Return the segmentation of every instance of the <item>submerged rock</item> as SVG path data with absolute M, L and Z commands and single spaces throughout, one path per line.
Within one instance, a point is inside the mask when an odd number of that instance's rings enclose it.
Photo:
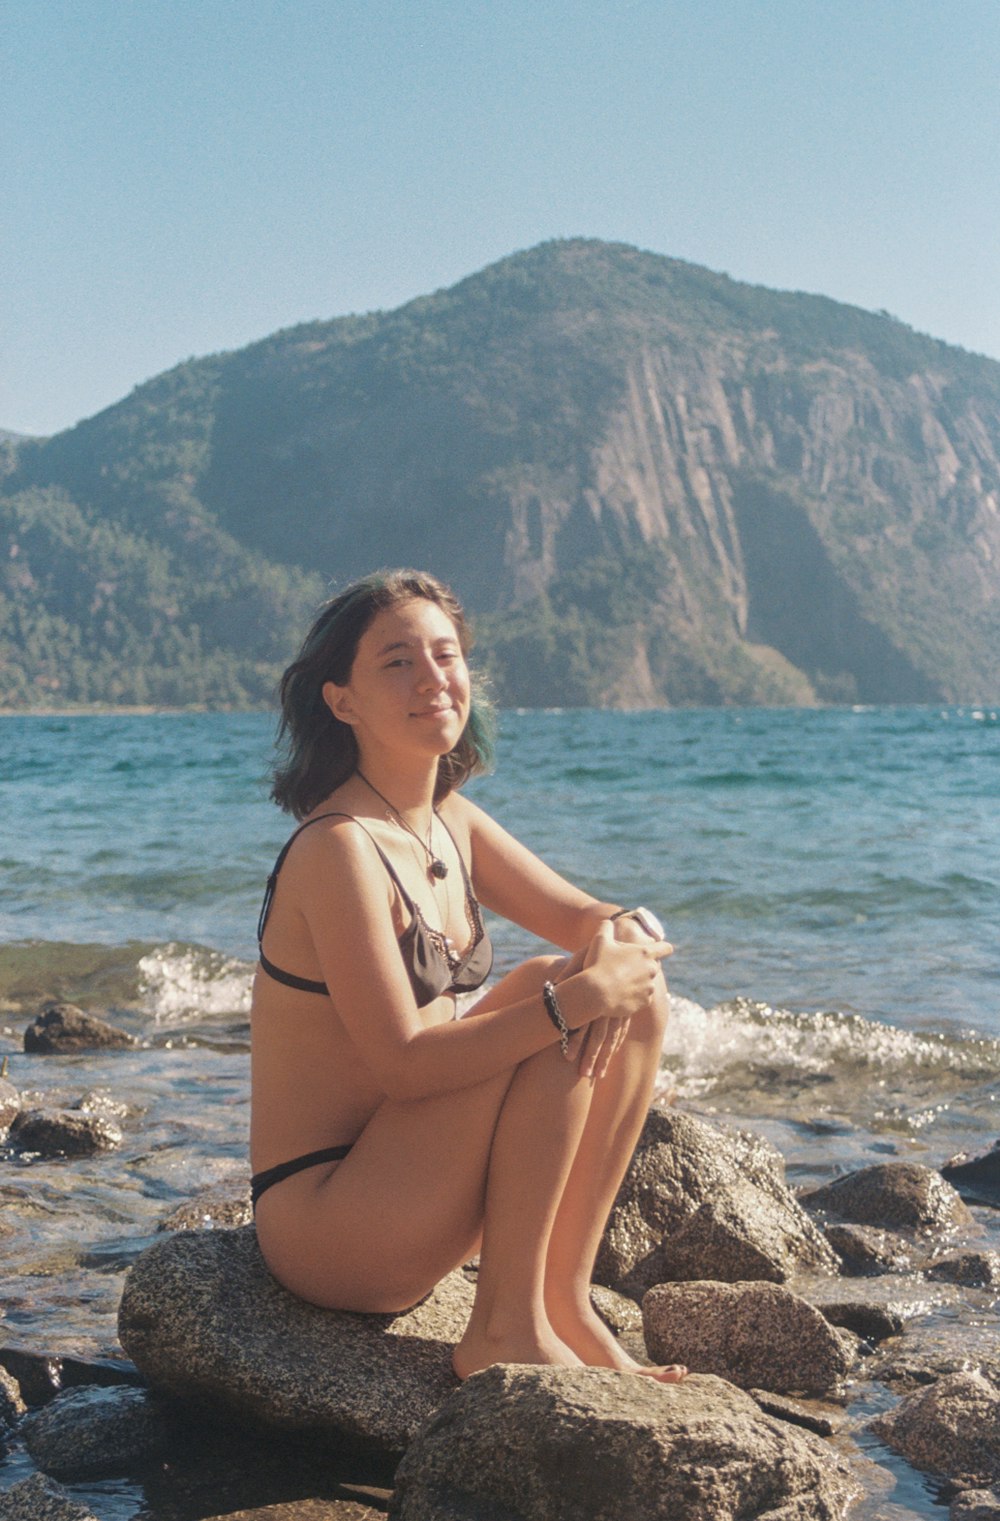
M 807 1209 L 828 1211 L 846 1221 L 896 1230 L 953 1232 L 974 1227 L 974 1219 L 954 1188 L 936 1170 L 911 1162 L 893 1162 L 873 1165 L 844 1175 L 823 1186 L 800 1195 L 800 1201 Z
M 136 1038 L 124 1030 L 106 1021 L 87 1014 L 77 1006 L 67 1003 L 48 1003 L 24 1033 L 24 1049 L 26 1053 L 63 1054 L 92 1049 L 115 1049 L 136 1047 L 139 1043 Z
M 692 1372 L 716 1374 L 745 1389 L 756 1388 L 782 1393 L 821 1394 L 832 1390 L 847 1373 L 853 1361 L 850 1348 L 822 1313 L 790 1290 L 776 1284 L 699 1282 L 661 1285 L 650 1290 L 642 1301 L 646 1346 L 654 1363 L 683 1362 Z
M 393 1521 L 624 1521 L 782 1521 L 840 1521 L 856 1490 L 844 1464 L 814 1435 L 767 1416 L 751 1398 L 720 1379 L 694 1375 L 678 1386 L 601 1370 L 497 1365 L 473 1376 L 455 1392 L 415 1438 L 400 1464 L 389 1514 Z
M 833 1273 L 837 1270 L 837 1257 L 785 1184 L 781 1155 L 764 1140 L 747 1132 L 726 1132 L 674 1109 L 654 1106 L 649 1112 L 634 1155 L 611 1212 L 599 1252 L 594 1278 L 639 1298 L 652 1284 L 680 1277 L 720 1277 L 719 1264 L 724 1258 L 731 1273 L 783 1281 L 801 1268 Z
M 940 1379 L 930 1386 L 905 1397 L 897 1407 L 871 1421 L 871 1429 L 890 1447 L 917 1468 L 946 1477 L 966 1485 L 991 1485 L 1000 1481 L 1000 1391 L 978 1371 L 960 1371 Z
M 168 1444 L 170 1431 L 165 1412 L 146 1390 L 121 1386 L 64 1391 L 40 1410 L 28 1414 L 20 1428 L 31 1457 L 43 1471 L 55 1478 L 68 1480 L 123 1473 L 138 1462 L 157 1456 Z
M 116 1149 L 123 1140 L 122 1131 L 116 1123 L 100 1115 L 63 1110 L 57 1111 L 34 1109 L 20 1113 L 11 1128 L 10 1139 L 19 1149 L 46 1157 L 65 1156 L 84 1156 Z
M 449 1354 L 465 1328 L 475 1289 L 462 1272 L 451 1273 L 421 1304 L 400 1315 L 367 1315 L 316 1308 L 283 1289 L 266 1270 L 252 1226 L 231 1230 L 187 1232 L 167 1237 L 143 1252 L 127 1275 L 119 1311 L 119 1336 L 123 1346 L 153 1388 L 186 1401 L 206 1401 L 280 1429 L 318 1432 L 338 1441 L 359 1440 L 384 1452 L 401 1452 L 419 1427 L 456 1385 Z

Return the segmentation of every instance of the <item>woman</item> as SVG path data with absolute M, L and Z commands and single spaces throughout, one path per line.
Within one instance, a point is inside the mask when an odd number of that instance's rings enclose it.
M 432 577 L 404 569 L 359 581 L 323 609 L 280 689 L 287 762 L 277 770 L 273 796 L 302 822 L 276 862 L 262 911 L 252 1017 L 252 1152 L 257 1235 L 270 1270 L 287 1288 L 316 1305 L 368 1312 L 402 1311 L 478 1251 L 480 1262 L 473 1312 L 452 1360 L 460 1378 L 496 1362 L 596 1365 L 676 1380 L 683 1369 L 645 1369 L 627 1356 L 590 1306 L 590 1275 L 606 1219 L 647 1111 L 668 1009 L 659 962 L 671 952 L 652 916 L 593 899 L 555 874 L 457 790 L 488 759 L 482 719 L 471 700 L 466 620 L 452 592 Z M 478 903 L 571 953 L 534 957 L 481 992 L 493 958 Z

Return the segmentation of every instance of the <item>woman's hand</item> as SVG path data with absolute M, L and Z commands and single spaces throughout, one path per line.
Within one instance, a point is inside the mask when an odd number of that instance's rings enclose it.
M 626 1038 L 630 1017 L 646 1006 L 654 995 L 660 962 L 673 952 L 668 942 L 653 940 L 636 926 L 638 937 L 627 941 L 615 938 L 619 922 L 604 921 L 599 927 L 585 953 L 584 970 L 598 1006 L 589 1020 L 582 1023 L 570 1045 L 569 1057 L 578 1061 L 580 1074 L 597 1079 L 605 1074 L 614 1055 Z
M 635 943 L 616 940 L 616 924 L 603 920 L 584 954 L 584 971 L 604 1007 L 595 1011 L 592 1020 L 602 1016 L 620 1019 L 628 1018 L 648 1005 L 653 995 L 659 973 L 659 963 L 673 953 L 673 947 L 668 942 L 655 940 L 645 936 Z
M 605 1076 L 612 1059 L 626 1038 L 630 1022 L 628 1018 L 616 1018 L 600 1017 L 575 1032 L 569 1043 L 567 1060 L 577 1060 L 580 1074 L 595 1081 Z

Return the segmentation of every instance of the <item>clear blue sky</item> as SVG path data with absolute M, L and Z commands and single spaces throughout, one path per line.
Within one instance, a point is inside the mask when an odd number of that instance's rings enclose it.
M 0 0 L 1 285 L 0 428 L 48 434 L 97 411 L 180 359 L 241 345 L 295 322 L 397 305 L 549 237 L 582 235 L 624 241 L 776 288 L 808 290 L 895 315 L 933 335 L 1000 358 L 1000 0 Z

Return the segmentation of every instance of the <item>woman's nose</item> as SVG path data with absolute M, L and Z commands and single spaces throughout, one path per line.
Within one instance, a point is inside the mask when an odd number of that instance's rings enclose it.
M 440 689 L 445 683 L 445 671 L 433 658 L 428 657 L 424 662 L 422 668 L 418 673 L 418 681 L 421 689 L 434 690 Z

